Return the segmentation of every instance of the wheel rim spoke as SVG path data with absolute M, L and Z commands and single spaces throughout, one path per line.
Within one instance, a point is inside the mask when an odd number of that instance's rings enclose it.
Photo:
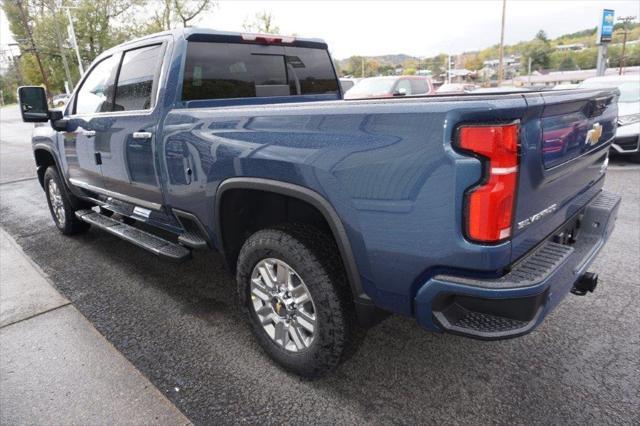
M 275 331 L 274 340 L 282 345 L 286 347 L 288 343 L 289 331 L 287 326 L 284 321 L 280 321 L 275 324 Z
M 290 274 L 286 265 L 280 262 L 279 261 L 276 265 L 276 279 L 279 286 L 283 286 L 284 285 L 288 287 Z
M 271 324 L 274 322 L 273 311 L 269 305 L 264 305 L 264 306 L 256 311 L 256 313 L 258 316 L 260 320 L 262 325 L 266 325 Z
M 300 305 L 305 303 L 309 301 L 310 300 L 310 296 L 305 286 L 303 285 L 298 285 L 298 286 L 294 288 L 291 291 L 292 296 L 296 304 Z
M 252 294 L 253 295 L 266 302 L 270 301 L 270 295 L 269 297 L 268 291 L 262 284 L 262 282 L 258 279 L 253 279 L 252 281 L 254 285 L 253 285 L 251 290 Z
M 309 314 L 303 310 L 297 310 L 297 323 L 306 330 L 310 333 L 314 333 L 315 329 L 315 317 Z
M 303 340 L 302 333 L 302 332 L 299 328 L 299 326 L 294 326 L 290 328 L 291 341 L 292 340 L 296 346 L 298 350 L 304 349 L 306 346 Z
M 275 287 L 275 282 L 272 277 L 267 265 L 266 263 L 265 265 L 261 267 L 258 269 L 261 277 L 262 277 L 263 282 L 266 287 L 271 289 Z

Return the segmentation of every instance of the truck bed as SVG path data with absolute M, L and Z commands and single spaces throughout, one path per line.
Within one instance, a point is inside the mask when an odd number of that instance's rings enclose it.
M 210 219 L 205 225 L 215 232 L 215 220 L 207 209 L 214 201 L 217 188 L 226 178 L 243 176 L 278 180 L 304 186 L 318 193 L 332 204 L 346 227 L 365 293 L 379 305 L 397 312 L 412 313 L 412 296 L 422 278 L 438 273 L 471 270 L 489 277 L 503 275 L 512 263 L 537 244 L 601 190 L 608 147 L 615 128 L 616 92 L 604 90 L 574 90 L 570 91 L 418 97 L 379 100 L 325 101 L 298 103 L 281 103 L 241 105 L 241 100 L 196 101 L 169 112 L 163 124 L 164 139 L 161 145 L 167 161 L 168 179 L 167 205 L 200 205 L 194 213 Z M 463 234 L 463 208 L 465 191 L 481 180 L 483 168 L 479 159 L 461 153 L 453 147 L 457 127 L 463 123 L 510 123 L 520 123 L 520 167 L 515 223 L 531 220 L 528 225 L 515 230 L 514 240 L 492 245 L 472 243 Z M 558 127 L 554 119 L 569 126 L 570 140 L 564 142 L 569 153 L 552 167 L 545 165 L 544 131 Z M 582 146 L 586 132 L 595 119 L 603 123 L 603 135 L 595 146 Z M 190 164 L 194 172 L 188 183 L 182 171 L 183 162 Z M 531 216 L 547 211 L 532 223 Z

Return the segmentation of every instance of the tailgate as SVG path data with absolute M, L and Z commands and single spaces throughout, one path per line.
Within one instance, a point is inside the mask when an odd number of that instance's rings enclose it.
M 512 260 L 519 258 L 564 223 L 600 191 L 604 182 L 609 147 L 615 134 L 618 92 L 614 90 L 572 90 L 568 91 L 548 92 L 525 95 L 529 107 L 527 115 L 522 121 L 520 171 L 514 225 Z

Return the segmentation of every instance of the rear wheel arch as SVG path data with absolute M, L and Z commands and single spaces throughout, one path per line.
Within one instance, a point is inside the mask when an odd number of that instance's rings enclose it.
M 341 220 L 331 205 L 323 196 L 308 188 L 290 183 L 260 178 L 230 178 L 221 183 L 216 194 L 215 217 L 216 234 L 219 248 L 232 271 L 235 269 L 235 260 L 242 244 L 246 238 L 233 235 L 233 219 L 235 212 L 229 209 L 230 195 L 235 191 L 244 190 L 243 196 L 252 192 L 272 194 L 303 203 L 314 209 L 324 220 L 338 248 L 354 300 L 358 304 L 371 304 L 371 300 L 363 290 L 358 270 L 349 240 Z M 225 233 L 225 225 L 228 229 Z M 275 222 L 268 225 L 275 225 Z M 248 229 L 249 234 L 252 229 Z

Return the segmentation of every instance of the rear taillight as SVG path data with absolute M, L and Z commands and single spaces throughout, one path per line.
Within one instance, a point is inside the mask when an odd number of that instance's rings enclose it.
M 466 233 L 469 238 L 476 241 L 486 243 L 496 243 L 511 237 L 514 207 L 517 187 L 518 167 L 518 125 L 513 123 L 508 125 L 496 125 L 464 126 L 459 128 L 458 137 L 458 146 L 464 150 L 480 156 L 486 163 L 485 173 L 482 182 L 468 191 L 465 199 L 466 225 Z

